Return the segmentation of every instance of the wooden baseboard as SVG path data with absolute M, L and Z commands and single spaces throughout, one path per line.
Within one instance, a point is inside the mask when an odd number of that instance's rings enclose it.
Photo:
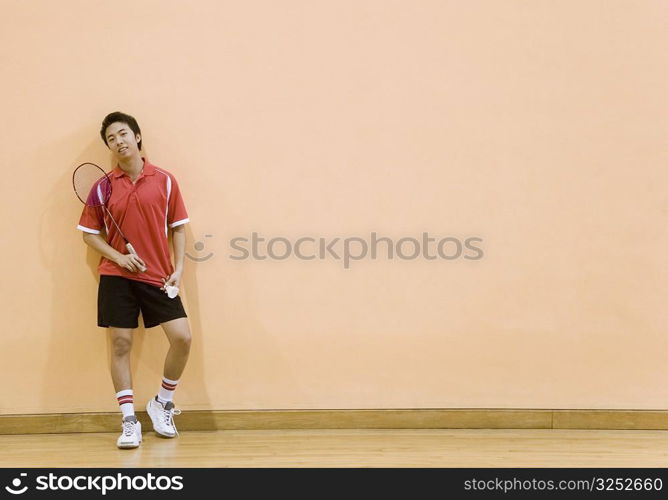
M 668 430 L 668 411 L 634 410 L 535 410 L 513 409 L 402 409 L 398 410 L 270 410 L 248 411 L 185 411 L 176 419 L 179 430 L 198 430 L 202 431 L 225 430 L 293 429 L 610 429 L 633 430 Z M 0 434 L 68 433 L 87 432 L 114 432 L 118 430 L 120 413 L 109 413 L 47 414 L 21 415 L 0 415 Z M 137 416 L 145 428 L 150 428 L 149 418 L 145 412 L 139 412 Z

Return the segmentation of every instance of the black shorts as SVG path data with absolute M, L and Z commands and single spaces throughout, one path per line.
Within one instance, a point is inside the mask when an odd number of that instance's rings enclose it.
M 101 275 L 98 292 L 98 327 L 138 328 L 138 317 L 141 310 L 145 328 L 151 328 L 168 321 L 179 318 L 187 317 L 180 296 L 170 299 L 165 292 L 158 287 L 146 283 L 117 276 Z

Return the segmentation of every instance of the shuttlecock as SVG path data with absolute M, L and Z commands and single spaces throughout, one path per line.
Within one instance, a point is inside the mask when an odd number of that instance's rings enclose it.
M 174 298 L 178 295 L 179 291 L 179 288 L 175 286 L 165 285 L 165 290 L 169 298 Z

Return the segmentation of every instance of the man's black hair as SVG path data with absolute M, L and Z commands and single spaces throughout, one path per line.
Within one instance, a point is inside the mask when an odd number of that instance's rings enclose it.
M 108 114 L 103 120 L 100 132 L 101 137 L 105 144 L 108 146 L 106 135 L 106 130 L 112 123 L 119 122 L 126 123 L 131 129 L 135 135 L 141 134 L 140 128 L 135 118 L 127 114 L 118 111 Z M 139 151 L 143 147 L 141 138 L 138 144 Z

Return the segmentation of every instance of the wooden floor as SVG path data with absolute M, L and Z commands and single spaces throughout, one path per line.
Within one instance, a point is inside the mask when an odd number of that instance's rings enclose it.
M 450 430 L 441 429 L 398 430 L 312 430 L 254 430 L 196 431 L 183 432 L 175 439 L 159 439 L 152 431 L 144 433 L 144 441 L 139 449 L 119 450 L 115 445 L 117 434 L 106 433 L 0 435 L 0 467 L 7 467 L 514 467 L 668 467 L 668 431 L 608 430 Z

